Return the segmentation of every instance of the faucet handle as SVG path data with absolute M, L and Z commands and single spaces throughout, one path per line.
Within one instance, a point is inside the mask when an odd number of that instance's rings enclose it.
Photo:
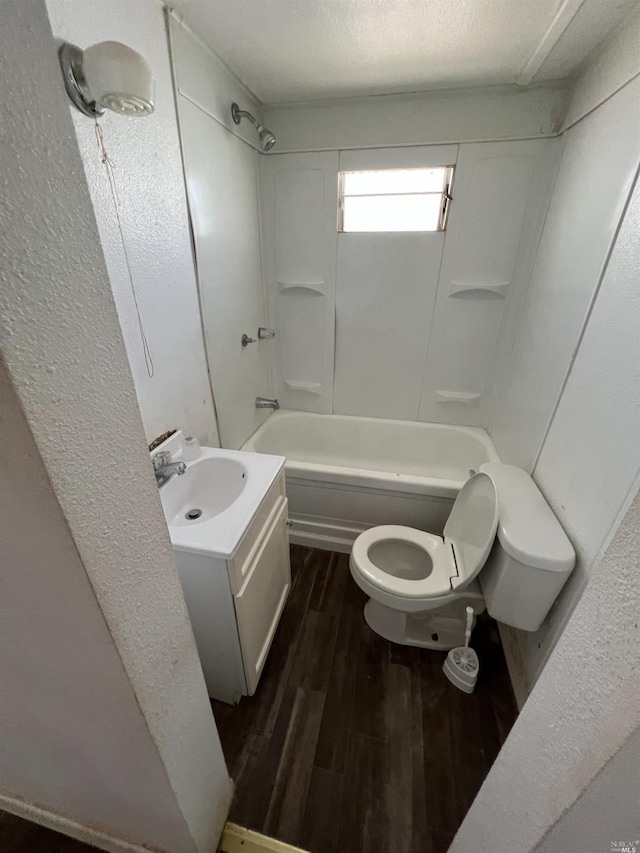
M 162 451 L 155 454 L 152 458 L 152 463 L 153 467 L 156 471 L 163 466 L 170 464 L 172 460 L 172 454 L 168 451 Z

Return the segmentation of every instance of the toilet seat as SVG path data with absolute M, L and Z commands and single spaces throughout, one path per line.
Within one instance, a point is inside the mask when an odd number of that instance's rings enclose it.
M 352 559 L 359 572 L 374 586 L 389 594 L 411 599 L 420 599 L 438 597 L 451 594 L 451 577 L 456 574 L 455 564 L 452 547 L 444 542 L 441 537 L 408 527 L 396 525 L 384 525 L 369 529 L 361 534 L 354 543 L 352 551 Z M 375 546 L 387 542 L 407 543 L 422 550 L 431 563 L 431 570 L 427 577 L 416 580 L 397 577 L 376 565 L 369 557 L 369 553 Z
M 353 544 L 350 562 L 353 577 L 369 596 L 394 608 L 415 611 L 422 603 L 430 608 L 461 592 L 472 583 L 484 565 L 493 544 L 498 522 L 498 503 L 496 489 L 490 477 L 484 473 L 476 473 L 465 483 L 456 499 L 444 529 L 444 538 L 405 526 L 385 525 L 372 528 L 360 534 Z M 424 559 L 429 561 L 425 577 L 407 577 L 402 574 L 421 573 L 425 567 L 416 564 L 415 555 L 408 557 L 406 545 L 423 551 Z M 373 549 L 387 544 L 388 548 L 376 560 Z M 385 570 L 385 563 L 392 566 L 390 570 Z

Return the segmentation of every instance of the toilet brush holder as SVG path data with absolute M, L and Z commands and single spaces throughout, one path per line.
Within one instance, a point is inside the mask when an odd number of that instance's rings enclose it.
M 479 662 L 478 657 L 475 651 L 467 646 L 453 648 L 448 654 L 443 667 L 443 671 L 447 678 L 458 688 L 467 694 L 471 694 L 474 690 L 476 684 L 479 668 Z
M 479 661 L 476 652 L 468 646 L 475 619 L 473 608 L 466 606 L 465 645 L 454 648 L 449 652 L 443 666 L 443 671 L 447 678 L 458 688 L 467 694 L 471 694 L 474 690 L 479 669 Z

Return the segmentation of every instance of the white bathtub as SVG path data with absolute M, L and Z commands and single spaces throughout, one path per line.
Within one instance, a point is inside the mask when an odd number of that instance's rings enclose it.
M 372 526 L 382 524 L 404 524 L 435 533 L 441 533 L 453 501 L 471 471 L 477 471 L 482 462 L 500 461 L 489 435 L 482 429 L 437 424 L 285 411 L 278 411 L 271 416 L 243 446 L 243 450 L 286 456 L 286 484 L 291 522 L 291 542 L 348 552 L 357 534 Z

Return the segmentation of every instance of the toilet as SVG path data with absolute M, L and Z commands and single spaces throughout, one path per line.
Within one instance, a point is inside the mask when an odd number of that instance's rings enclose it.
M 575 553 L 570 541 L 532 478 L 521 467 L 487 462 L 461 487 L 441 536 L 398 525 L 376 526 L 359 535 L 353 545 L 349 564 L 353 578 L 369 598 L 363 613 L 370 628 L 386 639 L 405 645 L 447 650 L 463 644 L 467 606 L 477 615 L 486 610 L 498 621 L 522 630 L 534 631 L 539 628 L 575 565 Z

